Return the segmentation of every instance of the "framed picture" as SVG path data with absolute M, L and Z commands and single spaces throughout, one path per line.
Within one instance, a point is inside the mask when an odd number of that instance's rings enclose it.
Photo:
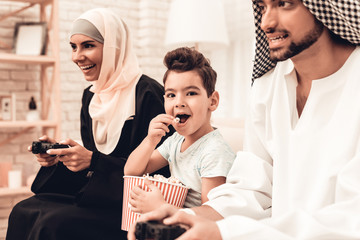
M 45 54 L 46 45 L 47 29 L 47 24 L 44 22 L 23 22 L 19 23 L 16 23 L 14 33 L 14 45 L 15 53 L 19 55 L 41 55 Z
M 13 121 L 17 118 L 15 117 L 16 111 L 15 98 L 15 94 L 10 94 L 6 95 L 0 95 L 0 120 L 3 121 Z

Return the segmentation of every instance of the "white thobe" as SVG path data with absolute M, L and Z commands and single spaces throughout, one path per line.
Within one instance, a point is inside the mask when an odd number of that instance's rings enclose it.
M 225 218 L 217 222 L 223 239 L 360 239 L 360 48 L 357 47 L 342 67 L 335 73 L 325 78 L 312 81 L 311 90 L 300 118 L 296 106 L 296 90 L 297 82 L 294 67 L 290 60 L 278 63 L 275 69 L 255 81 L 251 93 L 251 101 L 245 132 L 244 152 L 239 152 L 225 184 L 214 189 L 208 194 L 209 202 L 205 203 L 220 213 Z

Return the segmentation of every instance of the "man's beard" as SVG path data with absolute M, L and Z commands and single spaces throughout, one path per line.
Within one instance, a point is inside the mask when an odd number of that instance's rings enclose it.
M 275 62 L 279 61 L 283 61 L 295 56 L 300 53 L 304 50 L 308 48 L 316 42 L 322 33 L 324 29 L 324 25 L 319 21 L 315 19 L 315 24 L 314 28 L 310 30 L 300 42 L 296 43 L 295 42 L 291 42 L 289 47 L 284 51 L 281 51 L 281 49 L 270 49 L 270 59 Z

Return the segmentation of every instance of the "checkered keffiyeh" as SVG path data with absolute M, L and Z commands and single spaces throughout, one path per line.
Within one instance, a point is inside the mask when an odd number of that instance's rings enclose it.
M 310 12 L 330 30 L 342 38 L 356 45 L 360 45 L 360 0 L 302 0 L 304 5 L 308 8 Z M 255 21 L 256 35 L 256 49 L 252 79 L 255 80 L 276 66 L 276 63 L 271 61 L 269 57 L 269 51 L 267 39 L 265 33 L 260 29 L 261 19 L 261 14 L 259 9 L 253 0 L 253 5 Z

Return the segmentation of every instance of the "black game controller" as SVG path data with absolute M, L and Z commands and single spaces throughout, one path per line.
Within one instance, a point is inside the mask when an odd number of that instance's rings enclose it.
M 149 221 L 147 222 L 138 222 L 136 225 L 135 235 L 137 240 L 171 240 L 175 239 L 184 233 L 186 230 L 178 225 L 166 225 L 161 223 L 157 221 Z
M 32 144 L 32 153 L 35 154 L 46 153 L 47 150 L 52 149 L 69 148 L 69 146 L 67 145 L 56 143 L 52 143 L 40 141 L 34 141 Z

